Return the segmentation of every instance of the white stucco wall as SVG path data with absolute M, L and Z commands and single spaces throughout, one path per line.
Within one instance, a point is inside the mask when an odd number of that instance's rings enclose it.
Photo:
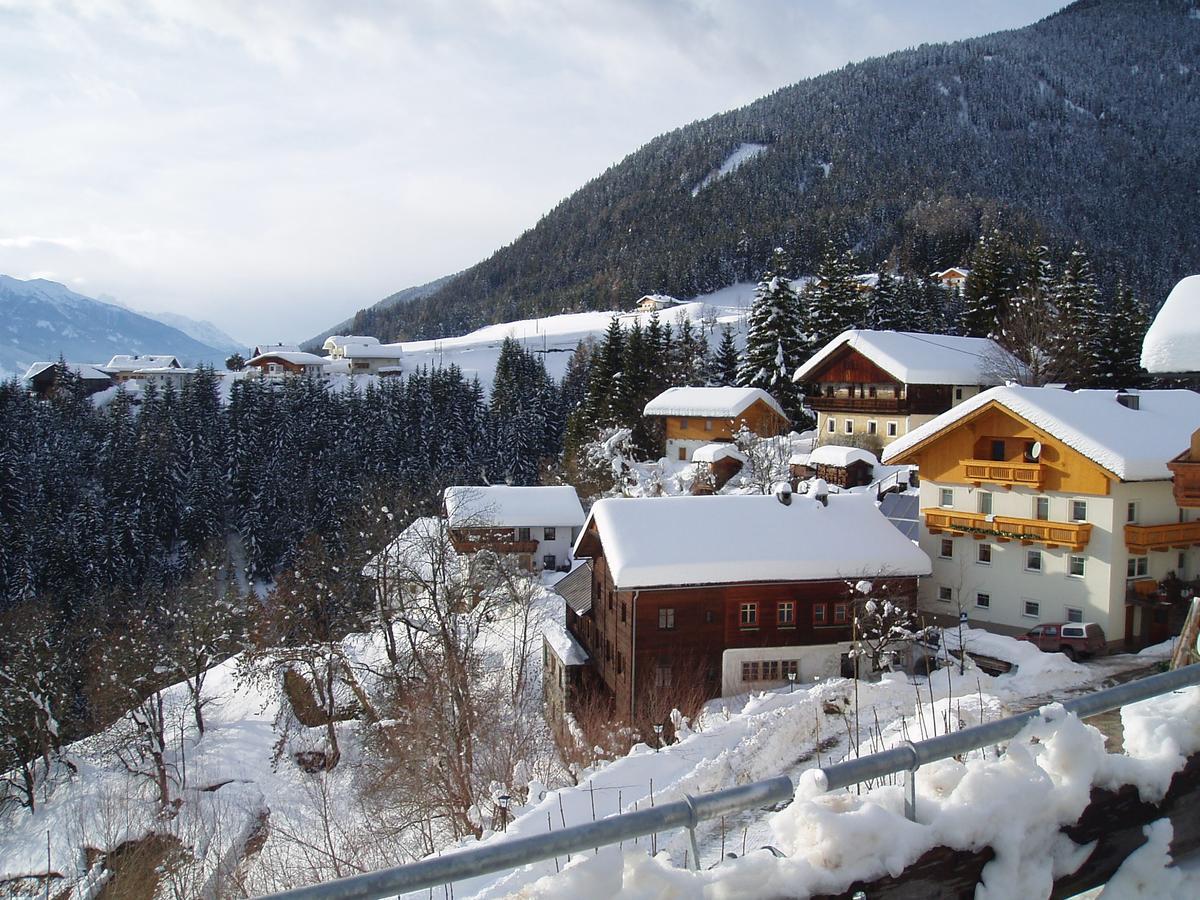
M 775 681 L 760 681 L 744 682 L 741 676 L 742 663 L 748 661 L 798 660 L 798 674 L 797 683 L 814 681 L 817 677 L 835 677 L 840 675 L 840 657 L 849 651 L 851 644 L 847 642 L 820 645 L 741 648 L 725 650 L 722 657 L 722 697 L 786 685 L 790 682 L 785 678 Z

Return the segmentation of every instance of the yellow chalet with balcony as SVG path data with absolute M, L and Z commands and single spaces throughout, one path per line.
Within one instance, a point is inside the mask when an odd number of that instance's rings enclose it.
M 933 575 L 921 584 L 920 607 L 930 613 L 957 616 L 964 611 L 974 624 L 1020 633 L 1041 622 L 1095 622 L 1102 626 L 1110 644 L 1140 645 L 1166 639 L 1200 572 L 1200 514 L 1176 504 L 1168 464 L 1200 416 L 1200 394 L 1182 390 L 1128 392 L 1009 386 L 988 389 L 901 437 L 884 451 L 885 464 L 916 464 L 920 470 L 921 546 L 933 560 Z

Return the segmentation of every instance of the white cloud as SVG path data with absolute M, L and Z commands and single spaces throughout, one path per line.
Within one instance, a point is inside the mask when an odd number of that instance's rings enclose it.
M 349 5 L 321 2 L 247 4 L 233 0 L 87 0 L 29 3 L 0 0 L 0 197 L 0 272 L 54 271 L 142 308 L 162 308 L 212 320 L 233 333 L 292 339 L 307 336 L 395 290 L 468 266 L 514 238 L 566 194 L 658 133 L 754 99 L 780 86 L 863 57 L 930 40 L 950 39 L 1030 22 L 1058 4 L 1041 0 L 979 2 L 968 17 L 950 0 L 726 3 L 721 0 L 488 0 Z

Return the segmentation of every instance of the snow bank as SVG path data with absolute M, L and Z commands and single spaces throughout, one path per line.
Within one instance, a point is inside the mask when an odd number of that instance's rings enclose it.
M 1192 275 L 1184 278 L 1173 288 L 1144 337 L 1141 360 L 1141 366 L 1151 373 L 1171 373 L 1200 372 L 1200 275 Z

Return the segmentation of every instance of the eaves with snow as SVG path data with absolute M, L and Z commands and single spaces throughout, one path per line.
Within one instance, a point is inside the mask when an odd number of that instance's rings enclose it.
M 584 513 L 575 488 L 570 486 L 453 486 L 446 488 L 443 495 L 446 514 L 451 527 L 528 527 L 551 526 L 578 527 L 584 523 Z
M 1147 332 L 1143 341 L 1141 364 L 1148 372 L 1156 374 L 1200 373 L 1200 275 L 1190 275 L 1179 281 L 1170 293 Z
M 794 381 L 804 383 L 821 370 L 827 361 L 844 346 L 857 352 L 904 384 L 967 385 L 997 385 L 1020 370 L 1020 364 L 1006 351 L 991 339 L 910 332 L 852 329 L 835 337 L 795 372 Z
M 881 461 L 888 464 L 903 458 L 913 449 L 994 402 L 1088 458 L 1122 481 L 1166 480 L 1172 477 L 1166 463 L 1190 443 L 1191 434 L 1200 418 L 1200 394 L 1186 390 L 1154 390 L 1138 392 L 1137 410 L 1118 402 L 1118 392 L 1111 390 L 1069 390 L 1045 387 L 1004 386 L 991 388 L 965 401 L 887 445 Z
M 644 416 L 678 416 L 724 418 L 733 418 L 742 414 L 758 401 L 762 401 L 782 417 L 787 418 L 778 402 L 767 392 L 759 388 L 723 386 L 719 387 L 677 387 L 666 390 L 647 403 L 643 411 Z

